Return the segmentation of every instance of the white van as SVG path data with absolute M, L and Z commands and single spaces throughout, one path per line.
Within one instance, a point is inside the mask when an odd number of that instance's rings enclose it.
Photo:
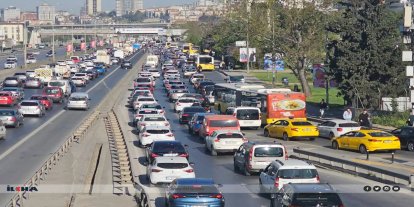
M 60 87 L 62 89 L 64 94 L 66 95 L 64 96 L 70 96 L 72 91 L 71 92 L 71 87 L 69 81 L 67 80 L 52 80 L 48 82 L 48 87 Z
M 257 129 L 261 126 L 261 112 L 259 108 L 253 107 L 235 107 L 237 108 L 232 107 L 228 107 L 225 113 L 227 115 L 232 115 L 238 119 L 239 121 L 240 127 L 249 127 Z
M 158 65 L 158 60 L 159 62 L 158 57 L 159 56 L 153 55 L 149 55 L 148 57 L 147 55 L 146 65 L 151 65 L 157 67 Z

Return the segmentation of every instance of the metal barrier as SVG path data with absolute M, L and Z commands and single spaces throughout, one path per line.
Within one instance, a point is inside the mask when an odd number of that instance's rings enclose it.
M 60 158 L 68 151 L 71 146 L 72 142 L 79 142 L 79 140 L 83 138 L 87 135 L 88 131 L 98 118 L 99 118 L 100 112 L 96 111 L 90 115 L 78 128 L 73 135 L 72 135 L 60 146 L 56 152 L 52 154 L 50 158 L 41 166 L 27 182 L 25 182 L 24 186 L 29 187 L 34 187 L 39 185 L 40 181 L 45 180 L 45 177 L 52 168 L 52 166 L 56 165 Z M 14 195 L 10 201 L 6 205 L 6 207 L 23 207 L 24 200 L 29 198 L 30 193 L 25 191 L 24 192 L 20 191 Z
M 414 175 L 408 175 L 394 172 L 382 169 L 364 164 L 347 160 L 342 159 L 304 150 L 297 148 L 293 148 L 293 152 L 297 154 L 299 158 L 303 158 L 311 161 L 315 161 L 324 164 L 332 166 L 337 168 L 341 168 L 345 170 L 349 170 L 353 171 L 357 173 L 363 173 L 371 175 L 380 175 L 376 178 L 379 178 L 383 180 L 387 180 L 391 181 L 395 183 L 403 184 L 411 188 L 414 180 Z

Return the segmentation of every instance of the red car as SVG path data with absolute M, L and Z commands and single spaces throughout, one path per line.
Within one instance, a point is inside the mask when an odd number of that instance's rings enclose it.
M 46 110 L 51 110 L 53 107 L 53 101 L 46 95 L 45 95 L 36 94 L 31 96 L 30 100 L 39 100 L 44 106 Z
M 64 101 L 64 94 L 63 90 L 59 87 L 45 87 L 43 90 L 42 95 L 44 95 L 50 98 L 51 98 L 52 101 L 56 103 L 63 103 Z
M 0 91 L 0 105 L 10 106 L 14 106 L 12 105 L 16 104 L 16 98 L 13 96 L 12 92 L 6 91 Z

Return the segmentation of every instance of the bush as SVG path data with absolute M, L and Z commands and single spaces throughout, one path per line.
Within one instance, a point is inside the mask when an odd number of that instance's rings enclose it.
M 409 112 L 395 112 L 393 113 L 380 114 L 374 115 L 372 116 L 372 120 L 373 124 L 377 124 L 385 126 L 390 126 L 398 128 L 403 126 L 406 125 L 406 122 L 410 114 Z

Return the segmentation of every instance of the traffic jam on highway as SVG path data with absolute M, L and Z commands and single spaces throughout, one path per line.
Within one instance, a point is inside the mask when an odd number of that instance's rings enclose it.
M 151 187 L 164 186 L 166 183 L 164 200 L 166 206 L 225 206 L 225 195 L 219 190 L 222 186 L 209 177 L 198 177 L 195 171 L 197 164 L 190 161 L 192 156 L 188 149 L 192 147 L 182 142 L 183 137 L 177 137 L 176 132 L 184 126 L 193 142 L 204 144 L 202 151 L 212 157 L 233 155 L 233 173 L 246 176 L 257 175 L 258 194 L 268 195 L 270 206 L 344 206 L 341 197 L 330 184 L 322 183 L 318 170 L 311 162 L 290 158 L 286 146 L 277 141 L 280 137 L 283 141 L 298 140 L 313 141 L 321 137 L 329 138 L 333 149 L 345 149 L 362 153 L 377 151 L 394 151 L 402 148 L 399 138 L 385 131 L 362 129 L 357 122 L 332 119 L 316 126 L 306 119 L 306 109 L 305 94 L 298 92 L 294 92 L 289 89 L 276 88 L 270 89 L 260 85 L 244 83 L 243 78 L 227 78 L 221 83 L 208 79 L 209 73 L 204 71 L 215 69 L 213 58 L 207 55 L 191 55 L 185 48 L 172 45 L 159 45 L 152 49 L 136 78 L 134 79 L 129 97 L 129 106 L 132 118 L 131 122 L 136 133 L 138 146 L 145 155 L 145 161 L 141 163 L 146 170 L 145 179 Z M 261 129 L 260 139 L 250 139 L 245 132 Z M 166 104 L 161 98 L 171 103 Z M 178 121 L 179 129 L 175 126 Z
M 126 50 L 123 48 L 110 48 L 98 50 L 90 54 L 86 54 L 83 56 L 72 56 L 66 60 L 60 60 L 55 63 L 40 66 L 31 70 L 21 71 L 17 71 L 11 76 L 5 77 L 1 83 L 0 96 L 0 138 L 7 138 L 6 130 L 14 130 L 25 125 L 26 119 L 30 119 L 36 117 L 40 118 L 61 108 L 68 110 L 89 110 L 91 97 L 87 92 L 90 84 L 95 85 L 100 78 L 105 76 L 108 71 L 114 70 L 116 65 L 124 69 L 132 69 L 132 63 L 127 59 L 134 54 L 137 50 L 130 50 L 132 46 Z M 9 56 L 5 63 L 5 68 L 14 69 L 18 61 L 17 56 Z M 35 57 L 31 54 L 28 59 Z

